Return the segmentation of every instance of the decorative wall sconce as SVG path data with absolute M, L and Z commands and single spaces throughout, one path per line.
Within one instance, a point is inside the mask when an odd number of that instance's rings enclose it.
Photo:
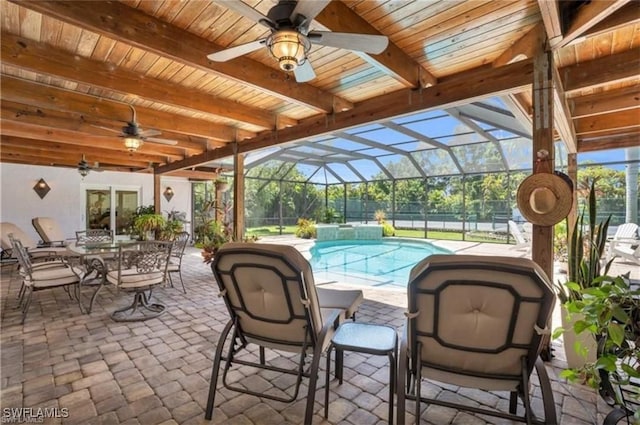
M 173 198 L 174 194 L 174 192 L 172 188 L 171 187 L 167 187 L 163 193 L 165 198 L 168 202 Z
M 42 199 L 46 196 L 51 189 L 50 187 L 43 178 L 40 178 L 33 188 L 33 189 L 39 196 Z

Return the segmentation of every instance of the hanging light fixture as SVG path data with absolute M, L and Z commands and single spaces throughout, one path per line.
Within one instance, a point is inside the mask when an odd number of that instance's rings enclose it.
M 266 42 L 270 52 L 278 61 L 281 69 L 285 71 L 292 71 L 304 63 L 307 54 L 311 48 L 311 44 L 305 36 L 297 31 L 285 29 L 277 31 L 268 37 Z
M 124 138 L 124 144 L 128 151 L 133 152 L 140 148 L 143 144 L 143 140 L 140 138 L 133 136 L 128 136 Z

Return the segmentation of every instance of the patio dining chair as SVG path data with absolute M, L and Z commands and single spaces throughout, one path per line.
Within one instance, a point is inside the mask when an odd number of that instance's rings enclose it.
M 18 297 L 18 306 L 22 308 L 22 323 L 24 324 L 32 299 L 33 292 L 60 287 L 63 287 L 71 298 L 75 298 L 79 301 L 79 295 L 81 277 L 84 271 L 79 267 L 71 265 L 64 257 L 60 257 L 55 261 L 50 261 L 33 264 L 29 255 L 26 249 L 19 239 L 14 238 L 12 234 L 7 235 L 11 241 L 13 253 L 16 257 L 20 267 L 19 272 L 21 280 L 21 287 Z M 70 291 L 70 288 L 74 290 L 73 295 Z
M 103 243 L 109 243 L 114 241 L 114 234 L 113 230 L 105 229 L 86 229 L 88 230 L 76 231 L 76 244 L 81 245 L 87 245 Z
M 166 307 L 159 303 L 150 303 L 153 288 L 166 283 L 167 270 L 173 242 L 161 241 L 140 241 L 119 245 L 114 268 L 107 271 L 106 281 L 114 285 L 118 290 L 133 294 L 133 301 L 129 306 L 115 311 L 110 315 L 114 321 L 122 322 L 142 321 L 157 317 L 165 312 Z
M 174 243 L 167 271 L 171 287 L 173 287 L 172 273 L 177 273 L 179 277 L 184 292 L 186 295 L 186 290 L 182 276 L 181 270 L 182 266 L 182 261 L 184 254 L 184 252 L 190 236 L 189 232 L 184 231 L 179 233 L 178 233 L 174 239 Z
M 398 377 L 398 423 L 405 424 L 405 399 L 415 400 L 415 420 L 420 423 L 422 402 L 533 424 L 556 424 L 557 420 L 550 382 L 540 354 L 549 337 L 549 324 L 555 300 L 551 282 L 540 267 L 530 259 L 507 257 L 460 255 L 431 255 L 420 262 L 411 270 L 407 294 L 408 302 L 407 320 L 401 336 Z M 431 381 L 488 391 L 505 391 L 509 393 L 509 412 L 446 397 L 429 398 L 422 393 L 421 385 L 423 378 Z M 540 419 L 534 417 L 531 401 L 530 378 L 535 367 L 537 373 L 545 418 Z M 518 415 L 518 396 L 523 400 L 524 414 Z
M 345 310 L 355 311 L 362 300 L 362 291 L 334 291 L 343 295 L 341 302 L 349 305 L 349 309 L 325 308 L 316 289 L 310 265 L 298 250 L 291 246 L 253 243 L 227 243 L 217 252 L 212 263 L 212 270 L 230 317 L 217 342 L 205 415 L 206 420 L 213 416 L 219 370 L 223 362 L 222 383 L 226 389 L 283 402 L 291 402 L 297 399 L 302 379 L 309 378 L 304 424 L 311 424 L 320 358 L 327 350 L 336 327 L 346 316 Z M 272 391 L 256 391 L 229 378 L 229 372 L 235 366 L 250 366 L 258 370 L 267 370 L 296 376 L 294 390 L 280 393 L 275 387 Z M 289 359 L 296 363 L 295 367 L 283 367 L 275 362 L 265 362 L 265 352 L 266 348 L 297 354 Z M 253 361 L 242 354 L 250 346 L 257 346 L 259 354 L 257 361 Z M 225 345 L 229 351 L 223 355 Z

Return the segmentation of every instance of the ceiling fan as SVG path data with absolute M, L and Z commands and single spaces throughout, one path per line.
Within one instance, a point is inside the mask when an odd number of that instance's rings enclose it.
M 91 171 L 101 172 L 105 170 L 99 168 L 99 163 L 97 162 L 94 163 L 94 166 L 92 166 L 87 162 L 84 154 L 83 153 L 82 158 L 78 163 L 77 165 L 77 169 L 79 173 L 83 178 L 87 176 L 88 175 L 90 171 Z
M 309 26 L 315 17 L 328 5 L 329 0 L 279 0 L 277 5 L 273 6 L 265 16 L 240 0 L 225 0 L 220 2 L 226 7 L 270 29 L 271 33 L 268 37 L 219 51 L 208 55 L 208 59 L 217 62 L 224 62 L 254 51 L 266 46 L 272 55 L 278 60 L 280 68 L 285 71 L 293 71 L 297 82 L 306 82 L 314 79 L 316 75 L 307 57 L 312 44 L 340 48 L 374 54 L 378 54 L 385 50 L 388 44 L 388 37 L 380 35 L 360 34 L 309 30 Z
M 136 118 L 136 111 L 133 105 L 128 104 L 132 112 L 132 120 L 127 122 L 127 125 L 122 127 L 119 137 L 123 138 L 125 147 L 132 153 L 142 146 L 145 141 L 152 143 L 170 145 L 176 145 L 179 143 L 175 140 L 164 139 L 155 137 L 161 134 L 161 131 L 154 129 L 143 130 L 139 125 Z M 113 129 L 106 127 L 94 125 L 105 130 L 116 132 Z

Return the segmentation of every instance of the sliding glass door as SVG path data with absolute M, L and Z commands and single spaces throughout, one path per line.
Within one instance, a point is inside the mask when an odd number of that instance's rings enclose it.
M 113 229 L 116 235 L 130 234 L 134 214 L 140 203 L 141 198 L 140 193 L 140 188 L 127 188 L 108 186 L 100 187 L 85 188 L 85 194 L 84 198 L 85 204 L 85 224 L 87 229 Z

